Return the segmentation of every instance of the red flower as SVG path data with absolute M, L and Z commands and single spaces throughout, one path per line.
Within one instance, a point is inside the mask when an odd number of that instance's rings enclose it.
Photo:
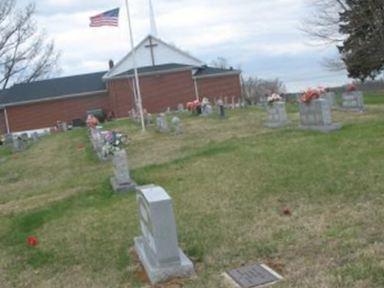
M 284 208 L 283 210 L 283 214 L 287 216 L 291 216 L 292 213 L 290 209 L 288 208 Z
M 27 244 L 30 246 L 36 246 L 38 243 L 38 239 L 34 236 L 28 236 L 27 239 Z
M 300 101 L 304 103 L 309 103 L 313 100 L 320 98 L 321 92 L 321 91 L 314 89 L 309 89 L 300 97 Z

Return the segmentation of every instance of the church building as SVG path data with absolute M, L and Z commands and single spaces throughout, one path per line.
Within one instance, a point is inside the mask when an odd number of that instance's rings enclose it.
M 0 133 L 8 133 L 52 127 L 60 120 L 71 124 L 74 119 L 85 119 L 87 111 L 101 109 L 106 113 L 111 113 L 117 118 L 128 117 L 130 110 L 135 107 L 134 64 L 132 51 L 115 65 L 110 61 L 109 71 L 51 79 L 22 84 L 17 84 L 8 89 L 0 91 Z M 206 97 L 213 101 L 220 98 L 226 101 L 239 101 L 241 94 L 240 71 L 232 69 L 223 69 L 206 66 L 203 62 L 154 36 L 149 35 L 135 47 L 135 58 L 138 71 L 143 108 L 152 113 L 162 112 L 169 108 L 176 109 L 178 105 Z

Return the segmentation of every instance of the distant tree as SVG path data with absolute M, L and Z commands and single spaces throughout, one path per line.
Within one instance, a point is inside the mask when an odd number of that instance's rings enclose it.
M 283 82 L 278 79 L 270 80 L 266 80 L 255 77 L 247 77 L 242 79 L 242 83 L 243 99 L 250 104 L 254 104 L 259 103 L 261 99 L 274 93 L 282 94 L 286 92 L 286 88 Z
M 364 80 L 368 78 L 373 78 L 380 74 L 384 68 L 384 5 L 383 0 L 311 0 L 314 9 L 312 14 L 307 16 L 304 21 L 303 29 L 311 39 L 321 43 L 336 45 L 340 53 L 339 59 L 325 59 L 324 65 L 331 70 L 336 70 L 347 69 L 350 77 Z
M 210 65 L 213 67 L 219 68 L 222 69 L 229 69 L 230 67 L 227 59 L 223 57 L 217 57 L 217 59 L 213 60 Z
M 383 0 L 346 0 L 346 5 L 347 9 L 340 14 L 340 33 L 347 36 L 343 43 L 338 47 L 348 71 L 350 77 L 362 80 L 369 78 L 373 79 L 380 74 L 384 69 L 384 4 Z
M 28 82 L 48 77 L 56 68 L 59 55 L 55 50 L 53 41 L 47 43 L 46 36 L 38 31 L 37 26 L 34 20 L 35 10 L 35 6 L 32 2 L 20 10 L 16 8 L 16 0 L 0 0 L 0 89 L 6 89 L 11 83 Z

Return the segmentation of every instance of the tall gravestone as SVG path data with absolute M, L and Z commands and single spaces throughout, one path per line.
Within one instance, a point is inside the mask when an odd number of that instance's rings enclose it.
M 157 130 L 162 133 L 165 133 L 169 132 L 169 128 L 166 117 L 164 113 L 162 113 L 158 115 L 156 119 Z
M 301 122 L 300 129 L 313 130 L 323 132 L 329 132 L 341 129 L 341 124 L 335 123 L 332 122 L 331 108 L 328 101 L 320 98 L 321 99 L 315 99 L 308 103 L 300 103 L 300 118 Z
M 101 131 L 96 128 L 91 128 L 90 137 L 93 148 L 97 155 L 99 159 L 104 161 L 108 159 L 108 156 L 104 154 L 103 147 L 105 143 L 104 139 L 102 135 Z
M 271 104 L 267 105 L 267 110 L 268 116 L 267 121 L 265 124 L 266 127 L 271 128 L 279 128 L 284 126 L 288 124 L 289 123 L 288 118 L 286 111 L 285 102 L 279 101 Z
M 344 92 L 342 95 L 342 109 L 349 111 L 361 112 L 364 111 L 364 106 L 363 93 L 360 91 L 352 91 L 348 92 Z
M 126 151 L 123 149 L 114 153 L 112 160 L 113 160 L 113 166 L 114 176 L 110 180 L 114 191 L 118 193 L 122 193 L 136 190 L 135 189 L 136 185 L 131 179 L 130 174 L 128 163 L 127 155 Z
M 172 204 L 172 200 L 163 188 L 153 185 L 137 187 L 137 200 L 139 208 L 139 217 L 142 236 L 135 238 L 135 249 L 143 265 L 152 284 L 163 282 L 173 278 L 188 277 L 194 274 L 193 264 L 178 246 L 178 241 L 176 229 L 176 224 L 173 212 Z

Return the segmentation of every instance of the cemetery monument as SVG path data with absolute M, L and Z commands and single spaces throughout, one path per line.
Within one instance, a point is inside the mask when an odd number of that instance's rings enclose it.
M 114 191 L 118 193 L 123 193 L 135 190 L 136 185 L 130 177 L 129 167 L 128 165 L 127 154 L 125 149 L 121 149 L 121 150 L 114 152 L 113 158 L 113 166 L 114 176 L 110 180 L 112 186 Z
M 287 113 L 286 114 L 285 102 L 283 102 L 281 97 L 277 94 L 272 94 L 272 96 L 268 97 L 268 103 L 267 108 L 268 118 L 266 123 L 265 124 L 266 127 L 271 128 L 279 128 L 285 126 L 289 123 Z
M 320 98 L 320 93 L 318 90 L 314 90 L 310 89 L 301 97 L 300 106 L 300 119 L 301 123 L 300 127 L 301 129 L 318 131 L 323 132 L 329 132 L 341 129 L 341 124 L 336 123 L 332 123 L 331 107 L 328 101 L 324 99 Z
M 137 187 L 137 201 L 139 208 L 139 217 L 142 236 L 135 238 L 135 249 L 143 265 L 152 284 L 163 282 L 175 278 L 179 278 L 188 277 L 194 274 L 194 269 L 193 264 L 178 246 L 178 241 L 176 229 L 176 224 L 173 212 L 172 204 L 172 200 L 163 188 L 153 185 Z

